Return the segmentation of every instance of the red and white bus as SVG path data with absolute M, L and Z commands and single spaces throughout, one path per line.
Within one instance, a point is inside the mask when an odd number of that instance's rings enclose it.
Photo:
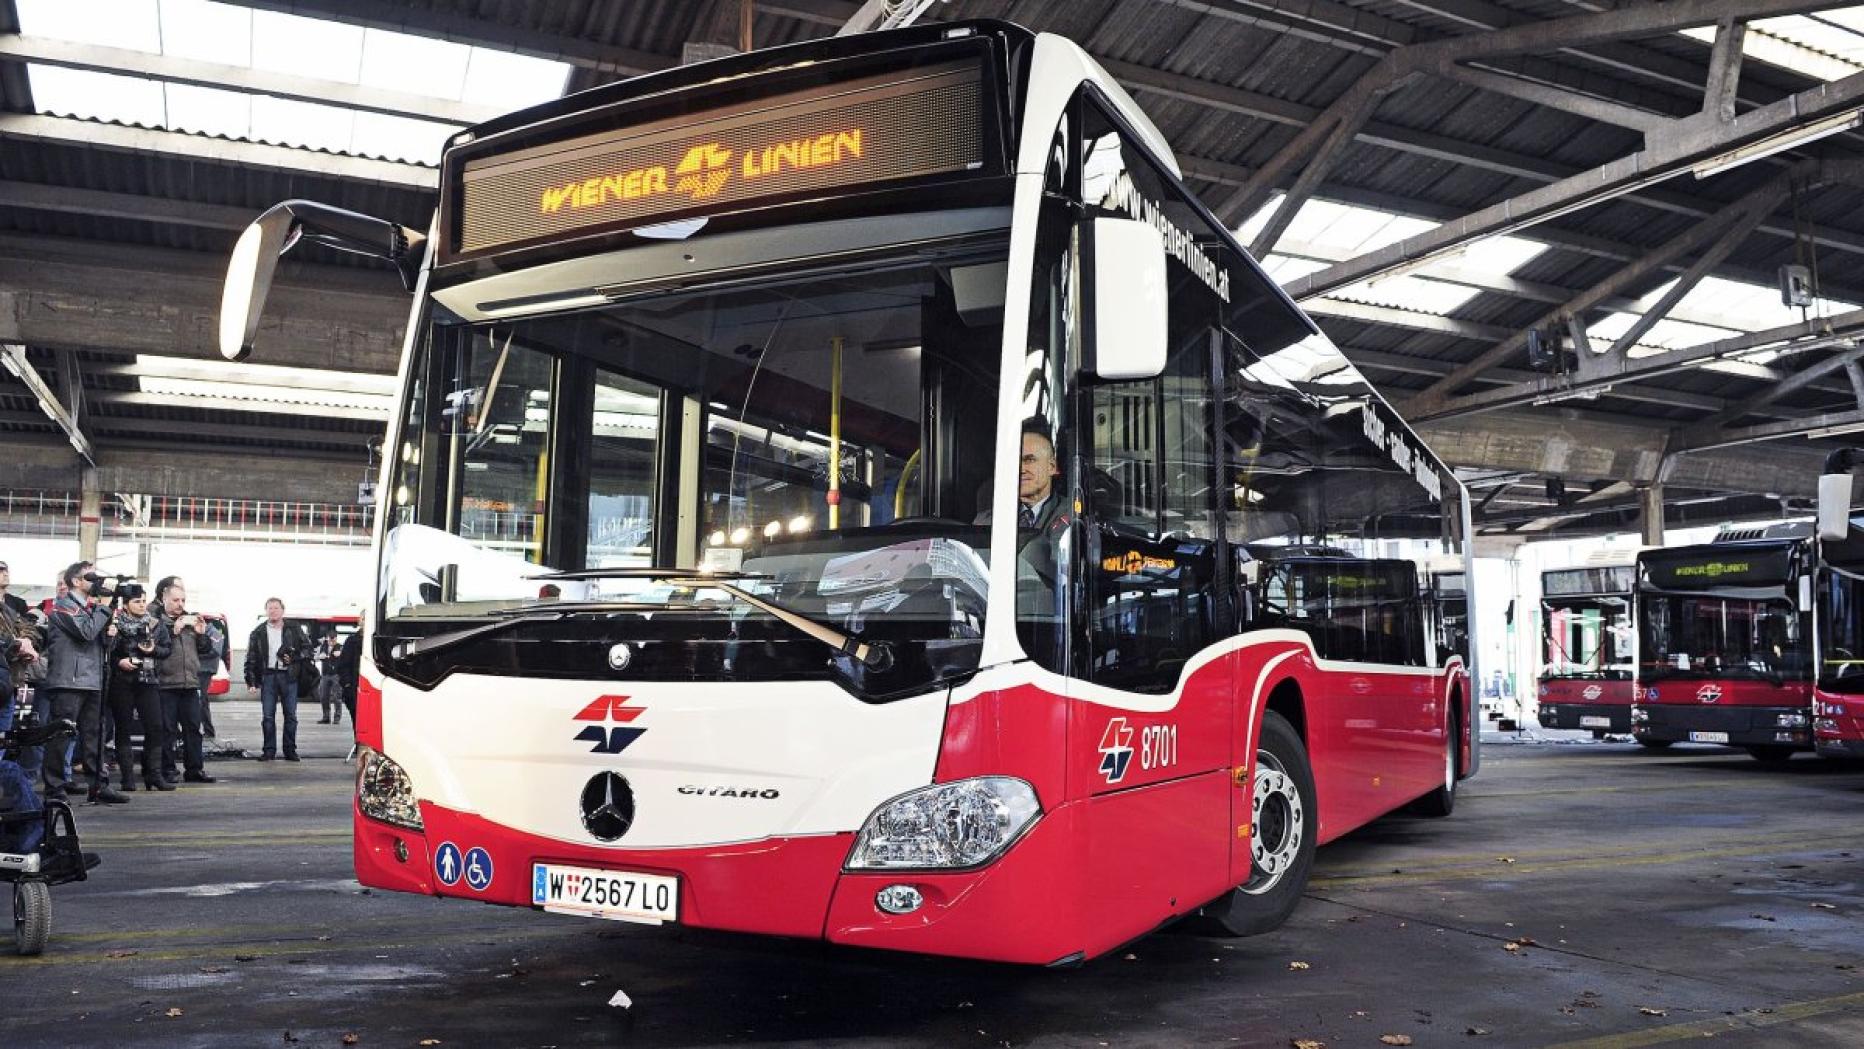
M 1630 732 L 1635 669 L 1635 629 L 1631 613 L 1635 567 L 1625 564 L 1547 570 L 1542 573 L 1542 625 L 1544 660 L 1539 677 L 1539 722 L 1545 728 L 1590 730 L 1595 737 Z
M 815 938 L 844 944 L 1031 963 L 1074 963 L 1189 915 L 1236 934 L 1274 928 L 1297 904 L 1316 846 L 1410 802 L 1441 815 L 1476 764 L 1465 658 L 1436 636 L 1423 564 L 1462 553 L 1470 518 L 1462 486 L 1183 185 L 1165 139 L 1108 74 L 1068 40 L 972 21 L 818 41 L 652 74 L 545 104 L 458 134 L 445 150 L 437 220 L 428 235 L 299 201 L 279 206 L 248 230 L 229 270 L 222 348 L 249 352 L 277 251 L 304 236 L 396 260 L 416 295 L 380 491 L 379 582 L 359 700 L 355 864 L 366 886 L 603 917 Z
M 1815 581 L 1821 573 L 1819 545 L 1808 522 L 1725 530 L 1711 543 L 1641 551 L 1637 558 L 1638 673 L 1632 717 L 1634 737 L 1649 746 L 1685 741 L 1740 746 L 1762 761 L 1781 762 L 1812 746 L 1815 645 Z

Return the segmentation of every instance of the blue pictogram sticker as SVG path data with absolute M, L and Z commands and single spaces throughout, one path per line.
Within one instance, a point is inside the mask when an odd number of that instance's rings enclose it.
M 493 864 L 487 851 L 479 847 L 474 847 L 466 855 L 464 865 L 464 877 L 468 887 L 475 891 L 484 891 L 492 883 L 494 875 Z
M 436 874 L 442 885 L 453 886 L 459 882 L 463 869 L 461 850 L 451 841 L 443 843 L 435 853 L 434 864 Z
M 537 864 L 534 869 L 533 904 L 540 906 L 547 901 L 547 876 L 546 867 Z

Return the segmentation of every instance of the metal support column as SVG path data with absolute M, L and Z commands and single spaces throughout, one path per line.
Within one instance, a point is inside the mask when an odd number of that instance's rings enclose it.
M 1665 487 L 1659 482 L 1639 488 L 1641 542 L 1646 546 L 1658 547 L 1663 545 L 1665 525 L 1663 492 Z

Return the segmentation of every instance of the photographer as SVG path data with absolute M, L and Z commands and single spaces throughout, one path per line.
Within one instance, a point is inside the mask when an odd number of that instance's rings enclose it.
M 186 590 L 179 576 L 167 576 L 158 583 L 156 590 L 160 617 L 173 642 L 171 653 L 161 661 L 158 674 L 161 691 L 163 715 L 170 734 L 170 745 L 163 754 L 163 780 L 175 783 L 175 732 L 179 732 L 186 783 L 216 783 L 216 778 L 205 773 L 202 746 L 202 720 L 206 694 L 200 685 L 203 675 L 211 679 L 211 661 L 217 657 L 223 640 L 218 630 L 199 615 L 185 611 Z
M 55 600 L 49 620 L 50 648 L 46 683 L 48 720 L 61 718 L 74 721 L 79 727 L 78 738 L 49 754 L 44 769 L 47 798 L 64 801 L 73 777 L 73 752 L 90 755 L 99 749 L 101 695 L 104 683 L 106 647 L 113 642 L 115 629 L 110 608 L 96 603 L 92 595 L 104 582 L 90 562 L 78 562 L 67 567 L 59 578 L 66 590 Z M 118 805 L 129 800 L 109 785 L 100 765 L 89 769 L 91 801 Z
M 107 695 L 115 727 L 115 753 L 124 791 L 133 791 L 131 733 L 133 718 L 139 716 L 143 728 L 142 777 L 145 788 L 151 791 L 171 791 L 176 788 L 162 779 L 160 769 L 165 733 L 158 683 L 158 663 L 169 656 L 172 647 L 168 627 L 148 611 L 147 593 L 138 583 L 125 583 L 118 591 L 122 604 L 113 621 L 116 631 L 110 654 L 112 668 Z M 101 739 L 94 767 L 103 770 Z M 86 763 L 91 765 L 91 755 L 87 753 Z
M 299 690 L 296 672 L 298 664 L 310 657 L 310 643 L 299 625 L 284 622 L 284 606 L 281 599 L 274 597 L 265 602 L 266 619 L 253 630 L 249 637 L 244 668 L 245 680 L 249 690 L 257 690 L 261 695 L 263 748 L 259 761 L 270 761 L 276 757 L 276 710 L 281 701 L 285 709 L 284 756 L 286 761 L 299 762 L 296 733 Z

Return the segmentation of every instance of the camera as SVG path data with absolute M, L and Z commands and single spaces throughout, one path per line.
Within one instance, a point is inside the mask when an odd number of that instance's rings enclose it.
M 83 578 L 92 584 L 92 596 L 113 599 L 126 599 L 142 595 L 142 589 L 139 585 L 129 586 L 133 576 L 121 575 L 105 576 L 93 571 L 85 574 Z M 131 589 L 135 592 L 126 594 L 122 591 Z
M 282 646 L 276 655 L 276 662 L 281 669 L 290 667 L 293 664 L 294 656 L 292 648 Z

